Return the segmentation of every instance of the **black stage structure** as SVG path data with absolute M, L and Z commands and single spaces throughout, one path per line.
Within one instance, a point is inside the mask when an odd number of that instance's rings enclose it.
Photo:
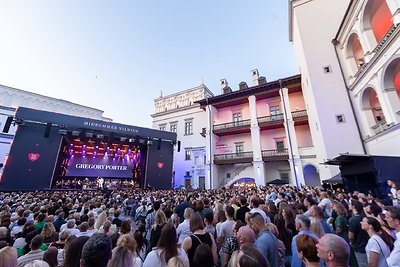
M 326 164 L 339 166 L 341 173 L 340 173 L 345 187 L 348 192 L 358 191 L 366 194 L 371 193 L 376 197 L 383 198 L 387 198 L 390 189 L 387 184 L 387 180 L 390 179 L 400 185 L 400 157 L 383 156 L 363 154 L 362 155 L 354 154 L 339 154 L 341 155 L 324 163 Z
M 18 126 L 0 182 L 0 191 L 23 190 L 46 190 L 54 188 L 61 188 L 65 184 L 77 184 L 84 189 L 87 182 L 102 179 L 106 181 L 116 181 L 121 186 L 129 184 L 136 187 L 147 188 L 168 189 L 172 188 L 172 167 L 174 146 L 178 143 L 178 151 L 180 143 L 176 141 L 176 133 L 168 132 L 98 120 L 20 107 L 17 111 L 13 120 Z

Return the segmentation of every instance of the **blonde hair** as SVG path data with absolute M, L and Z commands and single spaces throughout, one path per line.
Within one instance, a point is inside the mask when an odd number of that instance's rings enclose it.
M 266 226 L 267 229 L 273 234 L 277 237 L 279 236 L 279 232 L 278 229 L 275 224 L 271 223 L 267 223 Z
M 131 234 L 122 234 L 118 239 L 117 243 L 117 247 L 124 247 L 126 248 L 133 253 L 136 254 L 136 250 L 137 244 L 135 239 L 133 235 Z
M 153 227 L 157 227 L 155 226 L 160 225 L 167 223 L 167 219 L 165 214 L 162 210 L 158 210 L 155 215 L 154 223 Z
M 53 223 L 49 222 L 45 224 L 42 230 L 41 234 L 44 238 L 48 238 L 52 236 L 56 231 L 55 227 L 54 227 Z
M 314 217 L 311 217 L 310 222 L 310 228 L 311 232 L 319 238 L 326 234 L 325 233 L 322 226 L 321 222 Z
M 0 250 L 0 266 L 5 267 L 13 267 L 18 266 L 17 256 L 17 252 L 15 248 L 7 246 L 1 249 Z
M 104 211 L 100 213 L 97 219 L 95 224 L 95 228 L 99 230 L 100 228 L 104 223 L 107 219 L 107 215 L 105 211 Z

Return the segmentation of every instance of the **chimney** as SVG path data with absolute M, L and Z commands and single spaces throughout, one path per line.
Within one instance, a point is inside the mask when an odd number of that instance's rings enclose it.
M 262 85 L 267 83 L 267 81 L 265 77 L 264 76 L 260 76 L 258 79 L 258 85 Z
M 259 80 L 259 74 L 258 69 L 253 69 L 251 73 L 252 73 L 252 76 L 253 86 L 255 86 L 259 85 L 258 78 Z
M 221 79 L 220 82 L 222 94 L 224 94 L 232 92 L 231 88 L 228 85 L 228 83 L 226 79 Z
M 243 81 L 239 83 L 239 90 L 247 89 L 248 87 L 247 83 Z

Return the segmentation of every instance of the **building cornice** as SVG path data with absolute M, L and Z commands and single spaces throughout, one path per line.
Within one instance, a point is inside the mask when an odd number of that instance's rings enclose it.
M 152 114 L 151 115 L 152 118 L 155 118 L 171 114 L 182 111 L 184 111 L 192 109 L 199 109 L 200 107 L 200 105 L 195 103 L 192 104 L 194 105 L 189 106 L 185 106 L 174 109 L 169 110 Z
M 203 89 L 208 93 L 213 96 L 215 95 L 208 89 L 206 85 L 202 84 L 201 85 L 181 91 L 165 96 L 157 97 L 159 98 L 154 99 L 154 102 L 157 102 L 161 100 L 165 100 L 166 99 L 175 97 L 181 95 L 186 94 L 190 92 L 200 90 L 198 89 Z
M 261 85 L 250 87 L 246 89 L 234 91 L 229 93 L 216 96 L 208 98 L 194 102 L 200 104 L 201 109 L 202 108 L 208 105 L 217 105 L 229 101 L 237 101 L 246 100 L 248 96 L 255 95 L 255 96 L 264 94 L 273 93 L 279 95 L 280 81 L 282 81 L 282 87 L 286 87 L 288 88 L 296 86 L 301 86 L 301 74 L 296 75 L 281 79 Z
M 71 105 L 77 106 L 82 108 L 89 109 L 103 113 L 104 113 L 104 111 L 96 108 L 86 106 L 68 101 L 67 100 L 59 99 L 43 95 L 27 91 L 20 89 L 15 88 L 3 85 L 0 84 L 0 89 L 2 88 L 13 91 L 17 93 L 21 93 L 29 95 L 44 98 L 53 101 L 55 101 L 66 104 Z
M 338 40 L 340 39 L 340 35 L 343 34 L 344 30 L 346 25 L 350 24 L 352 18 L 354 13 L 356 10 L 357 2 L 358 4 L 359 0 L 350 0 L 350 2 L 347 8 L 342 20 L 340 24 L 336 35 L 334 38 L 334 40 Z

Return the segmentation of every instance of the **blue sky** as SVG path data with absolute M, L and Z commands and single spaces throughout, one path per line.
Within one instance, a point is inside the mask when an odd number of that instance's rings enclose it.
M 270 81 L 299 73 L 292 45 L 288 40 L 288 17 L 287 0 L 219 0 L 192 1 L 188 0 L 117 0 L 113 1 L 99 0 L 70 0 L 66 1 L 44 0 L 26 1 L 2 0 L 0 6 L 0 84 L 54 97 L 97 108 L 105 111 L 104 115 L 117 122 L 146 127 L 151 127 L 151 115 L 154 111 L 154 99 L 160 96 L 161 91 L 166 95 L 199 85 L 202 80 L 215 95 L 220 94 L 219 79 L 226 78 L 233 90 L 237 90 L 239 82 L 244 81 L 251 85 L 251 70 L 255 68 Z

